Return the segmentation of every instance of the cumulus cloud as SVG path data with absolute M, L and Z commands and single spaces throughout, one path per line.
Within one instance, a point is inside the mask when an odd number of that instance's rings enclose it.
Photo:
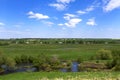
M 54 24 L 54 23 L 49 21 L 42 21 L 43 23 L 49 26 L 55 25 Z
M 70 20 L 71 18 L 78 17 L 76 15 L 67 13 L 68 14 L 63 14 L 66 16 L 62 17 L 66 20 Z
M 69 3 L 74 1 L 76 0 L 56 0 L 56 3 L 49 4 L 49 6 L 53 7 L 60 11 L 65 10 Z
M 63 26 L 65 25 L 61 23 L 59 24 L 57 25 L 59 26 Z
M 38 13 L 35 13 L 31 11 L 29 12 L 28 13 L 29 17 L 27 18 L 34 18 L 39 20 L 40 19 L 48 19 L 49 17 L 49 16 Z
M 78 10 L 77 13 L 80 14 L 86 14 L 86 11 Z
M 83 20 L 77 17 L 79 16 L 72 14 L 67 13 L 63 15 L 65 16 L 63 18 L 68 22 L 57 24 L 60 26 L 66 26 L 72 28 L 77 27 L 75 26 Z
M 108 0 L 110 1 L 106 0 L 108 1 L 102 1 L 106 4 L 105 5 L 103 8 L 106 12 L 111 11 L 117 8 L 120 8 L 120 0 Z
M 65 9 L 67 5 L 59 3 L 55 3 L 53 4 L 49 4 L 49 6 L 51 6 L 57 9 L 58 10 L 64 10 Z
M 92 19 L 88 19 L 88 22 L 85 23 L 90 26 L 93 26 L 97 25 L 94 18 L 90 18 Z
M 4 26 L 5 24 L 1 22 L 0 21 L 0 26 Z
M 74 19 L 70 19 L 67 23 L 64 24 L 68 27 L 69 27 L 73 28 L 76 27 L 77 24 L 83 20 L 78 18 L 72 18 Z
M 74 0 L 57 0 L 58 3 L 69 4 L 71 2 L 76 1 Z
M 94 10 L 95 8 L 96 7 L 98 6 L 95 6 L 92 5 L 83 10 L 77 10 L 79 11 L 75 12 L 81 15 L 88 13 Z
M 93 6 L 90 6 L 84 10 L 87 12 L 93 11 L 95 8 L 95 6 L 91 5 Z

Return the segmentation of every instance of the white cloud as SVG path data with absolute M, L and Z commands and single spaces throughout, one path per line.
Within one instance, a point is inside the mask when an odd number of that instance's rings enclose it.
M 111 11 L 117 8 L 120 8 L 120 0 L 109 0 L 108 2 L 108 0 L 105 2 L 106 1 L 102 1 L 106 4 L 103 8 L 106 12 Z
M 70 20 L 71 18 L 78 17 L 76 15 L 67 13 L 68 14 L 63 14 L 65 15 L 64 18 L 66 20 Z
M 64 24 L 68 27 L 72 27 L 71 28 L 77 27 L 75 26 L 83 20 L 78 18 L 72 18 L 74 19 L 70 19 L 67 23 Z
M 49 26 L 55 25 L 54 24 L 54 23 L 49 21 L 42 21 L 43 23 Z
M 81 15 L 88 13 L 94 10 L 95 8 L 96 7 L 98 6 L 95 6 L 92 5 L 83 10 L 77 10 L 79 11 L 75 12 Z
M 46 25 L 50 26 L 54 25 L 54 23 L 49 21 L 46 21 L 45 24 L 48 24 Z
M 94 10 L 94 6 L 92 5 L 93 6 L 89 6 L 89 7 L 84 10 L 88 12 L 89 12 Z
M 65 3 L 69 4 L 71 2 L 76 1 L 74 0 L 57 0 L 58 3 L 60 3 L 67 4 Z
M 61 23 L 59 24 L 57 25 L 59 26 L 63 26 L 65 25 Z
M 77 27 L 75 26 L 83 20 L 77 17 L 79 16 L 72 14 L 67 13 L 63 15 L 65 16 L 63 18 L 68 22 L 57 24 L 60 26 L 66 26 L 72 28 Z
M 56 3 L 49 4 L 49 6 L 53 7 L 60 11 L 65 10 L 68 5 L 70 2 L 74 2 L 76 0 L 56 0 Z
M 90 26 L 93 26 L 97 25 L 94 18 L 90 18 L 92 19 L 88 19 L 88 22 L 85 23 Z
M 1 22 L 0 21 L 0 26 L 4 26 L 5 24 Z
M 54 7 L 58 10 L 60 10 L 60 11 L 65 9 L 67 5 L 59 3 L 53 3 L 55 4 L 50 4 L 48 5 Z
M 76 12 L 79 14 L 86 14 L 87 12 L 79 10 L 79 11 Z
M 35 13 L 31 11 L 29 13 L 28 11 L 29 18 L 42 19 L 48 19 L 49 17 L 49 16 L 38 13 Z

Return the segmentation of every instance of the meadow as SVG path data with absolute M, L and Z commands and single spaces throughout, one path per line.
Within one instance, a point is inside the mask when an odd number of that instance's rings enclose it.
M 66 73 L 60 72 L 25 72 L 21 73 L 17 73 L 5 75 L 0 76 L 0 80 L 120 80 L 120 72 L 74 72 L 76 73 L 70 72 Z
M 107 50 L 116 49 L 120 49 L 120 44 L 106 44 L 108 45 L 104 44 L 89 44 L 91 45 L 87 44 L 89 45 L 85 44 L 86 45 L 82 44 L 12 44 L 10 45 L 4 46 L 0 46 L 0 52 L 6 55 L 6 56 L 13 57 L 18 56 L 22 54 L 32 55 L 33 56 L 38 55 L 42 53 L 49 56 L 53 55 L 57 55 L 60 58 L 66 60 L 73 60 L 79 57 L 80 56 L 85 60 L 89 60 L 91 56 L 94 56 L 97 52 L 98 50 L 103 49 L 109 49 Z

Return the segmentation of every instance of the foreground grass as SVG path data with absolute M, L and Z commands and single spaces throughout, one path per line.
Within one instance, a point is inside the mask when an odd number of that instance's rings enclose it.
M 0 80 L 120 80 L 120 72 L 76 72 L 78 73 L 74 72 L 76 73 L 72 72 L 74 73 L 70 72 L 66 73 L 60 72 L 24 72 L 22 73 L 17 73 L 5 75 L 1 75 L 0 78 Z

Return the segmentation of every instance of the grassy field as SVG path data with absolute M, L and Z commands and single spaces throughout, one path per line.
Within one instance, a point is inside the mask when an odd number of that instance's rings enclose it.
M 70 72 L 66 73 L 58 72 L 25 72 L 23 73 L 17 73 L 13 74 L 3 75 L 0 76 L 0 80 L 120 80 L 120 72 L 80 72 L 76 73 L 76 72 L 74 73 Z
M 52 44 L 53 45 L 48 44 L 50 45 L 45 44 L 47 45 L 35 44 L 28 44 L 30 45 L 24 44 L 10 44 L 12 45 L 4 46 L 0 46 L 0 51 L 6 55 L 7 56 L 14 57 L 14 56 L 23 54 L 32 55 L 34 56 L 39 54 L 42 53 L 46 54 L 47 55 L 56 55 L 61 58 L 64 59 L 75 59 L 79 56 L 81 56 L 83 59 L 88 60 L 91 56 L 95 55 L 98 50 L 103 49 L 120 49 L 120 45 L 114 44 L 109 45 L 111 44 L 104 45 L 106 44 L 97 44 L 85 45 L 81 44 L 83 45 L 72 44 L 64 45 L 66 44 L 62 45 L 58 45 Z

